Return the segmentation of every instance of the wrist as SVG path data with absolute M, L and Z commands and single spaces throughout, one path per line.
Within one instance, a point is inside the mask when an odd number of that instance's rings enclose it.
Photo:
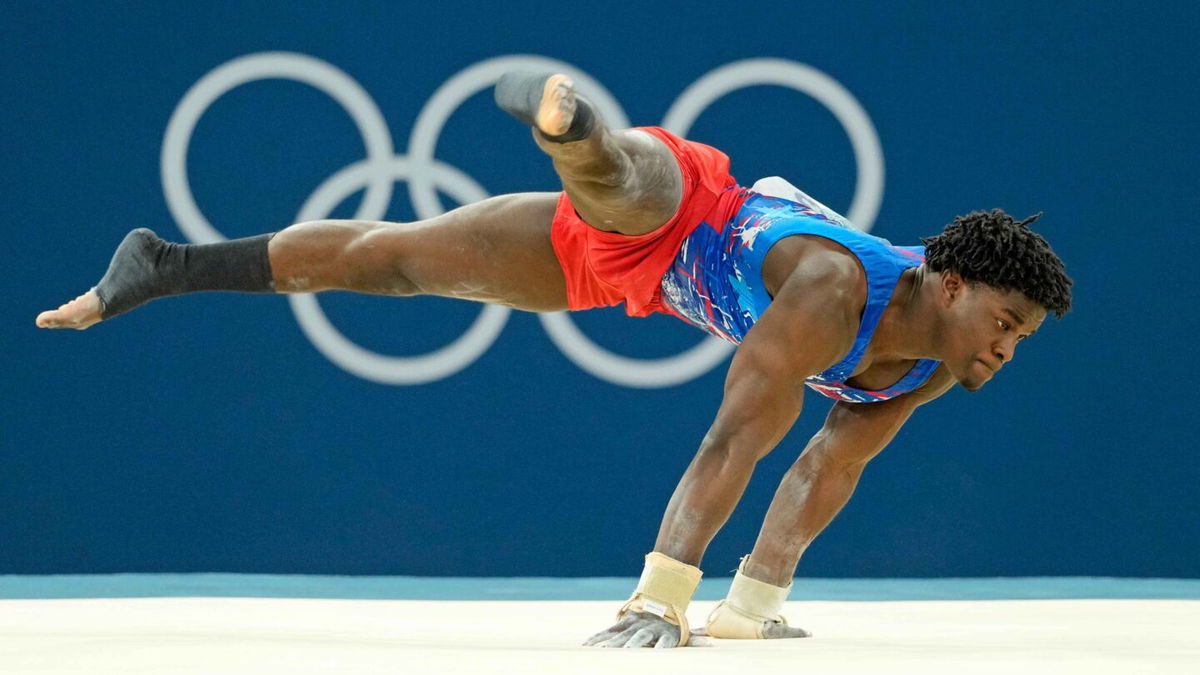
M 785 586 L 775 585 L 747 576 L 748 555 L 741 563 L 725 600 L 718 604 L 708 618 L 707 631 L 712 637 L 739 639 L 761 639 L 765 637 L 765 628 L 772 623 L 787 624 L 780 612 L 792 587 L 790 583 Z
M 780 612 L 790 592 L 792 584 L 790 577 L 785 585 L 763 580 L 751 572 L 750 556 L 746 556 L 742 560 L 732 582 L 727 598 L 728 602 L 744 613 L 765 620 L 777 620 Z
M 680 626 L 680 646 L 685 646 L 689 636 L 686 611 L 692 597 L 701 580 L 702 573 L 699 568 L 677 560 L 658 552 L 646 554 L 645 566 L 637 587 L 630 599 L 618 613 L 618 619 L 629 611 L 648 612 Z
M 758 581 L 781 587 L 790 586 L 796 565 L 796 561 L 786 561 L 780 562 L 754 554 L 744 556 L 738 568 L 738 574 L 746 576 Z

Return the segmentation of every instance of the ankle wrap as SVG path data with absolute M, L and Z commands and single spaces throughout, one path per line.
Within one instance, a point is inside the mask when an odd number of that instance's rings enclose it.
M 708 618 L 707 629 L 709 635 L 719 638 L 748 639 L 762 639 L 764 623 L 774 621 L 786 624 L 786 619 L 779 613 L 791 589 L 791 583 L 786 587 L 779 587 L 751 578 L 743 573 L 749 555 L 742 559 L 726 599 L 717 605 Z
M 702 577 L 701 569 L 655 552 L 646 555 L 646 564 L 637 588 L 631 598 L 618 613 L 618 621 L 627 611 L 638 611 L 649 612 L 679 625 L 681 630 L 679 646 L 685 646 L 690 636 L 689 626 L 686 617 L 686 609 Z
M 494 99 L 499 107 L 525 124 L 537 129 L 536 116 L 544 91 L 546 82 L 553 74 L 542 74 L 523 72 L 511 72 L 501 76 L 494 89 Z M 566 132 L 560 135 L 550 135 L 537 130 L 542 137 L 553 142 L 563 143 L 581 140 L 591 134 L 594 125 L 595 117 L 590 104 L 583 97 L 576 94 L 576 108 L 571 124 Z
M 192 245 L 171 243 L 162 240 L 149 229 L 139 228 L 128 233 L 117 249 L 104 276 L 95 288 L 102 305 L 102 320 L 114 317 L 155 298 L 191 292 L 216 290 L 254 292 L 273 292 L 274 288 L 268 256 L 268 242 L 274 233 L 212 244 Z

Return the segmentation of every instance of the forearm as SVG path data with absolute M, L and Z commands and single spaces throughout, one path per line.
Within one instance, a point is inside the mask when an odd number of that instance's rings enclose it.
M 686 471 L 673 494 L 661 524 L 654 550 L 682 562 L 698 566 L 708 544 L 727 520 L 741 497 L 751 477 L 757 457 L 753 454 L 733 452 L 728 445 L 706 441 Z
M 846 504 L 853 493 L 864 466 L 860 463 L 844 463 L 833 460 L 819 437 L 814 439 L 785 475 L 772 501 L 745 571 L 752 578 L 780 586 L 789 585 L 801 555 L 811 542 L 827 526 Z
M 795 347 L 797 333 L 790 324 L 789 304 L 777 298 L 735 353 L 726 382 L 724 398 L 713 424 L 671 498 L 658 535 L 655 550 L 683 562 L 698 566 L 708 544 L 730 515 L 746 488 L 756 463 L 774 449 L 787 433 L 801 412 L 804 393 L 803 374 L 817 372 L 834 357 L 828 355 L 840 348 L 839 340 L 814 338 L 816 344 L 831 342 L 834 347 L 798 352 Z M 818 315 L 829 310 L 823 306 L 816 308 L 794 307 L 798 316 Z

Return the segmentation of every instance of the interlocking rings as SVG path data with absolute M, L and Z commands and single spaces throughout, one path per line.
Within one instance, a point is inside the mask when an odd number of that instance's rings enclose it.
M 569 63 L 534 55 L 511 55 L 487 59 L 458 73 L 439 88 L 417 116 L 406 155 L 395 155 L 387 125 L 374 101 L 354 79 L 332 65 L 304 54 L 273 52 L 242 56 L 213 69 L 189 89 L 174 111 L 167 126 L 161 158 L 161 174 L 168 207 L 187 239 L 200 244 L 226 239 L 206 219 L 196 204 L 187 179 L 186 157 L 193 130 L 207 108 L 232 88 L 261 79 L 288 79 L 307 84 L 331 96 L 350 114 L 365 143 L 366 159 L 347 166 L 324 181 L 299 208 L 297 222 L 326 218 L 347 196 L 366 188 L 355 218 L 380 221 L 385 215 L 395 181 L 406 180 L 417 217 L 430 218 L 445 212 L 436 192 L 441 190 L 463 205 L 490 195 L 469 175 L 434 158 L 437 140 L 448 117 L 469 97 L 494 84 L 503 73 L 513 70 L 564 72 L 572 77 L 611 127 L 627 127 L 628 119 L 620 105 L 598 81 Z M 786 86 L 811 96 L 830 109 L 849 134 L 857 164 L 857 185 L 848 218 L 866 230 L 873 224 L 882 197 L 883 161 L 878 138 L 867 114 L 839 83 L 805 64 L 775 59 L 752 59 L 733 63 L 708 73 L 683 92 L 670 109 L 662 126 L 683 137 L 699 114 L 715 100 L 736 89 L 761 84 Z M 379 355 L 346 338 L 327 318 L 313 294 L 296 294 L 287 296 L 302 331 L 323 355 L 340 367 L 364 379 L 386 384 L 419 384 L 444 379 L 467 367 L 489 349 L 508 320 L 509 308 L 486 304 L 468 331 L 448 345 L 427 354 L 409 357 Z M 649 388 L 673 386 L 697 378 L 726 359 L 732 346 L 711 336 L 676 356 L 657 359 L 636 359 L 615 354 L 595 344 L 580 331 L 565 312 L 538 315 L 551 341 L 573 362 L 596 377 L 623 386 Z

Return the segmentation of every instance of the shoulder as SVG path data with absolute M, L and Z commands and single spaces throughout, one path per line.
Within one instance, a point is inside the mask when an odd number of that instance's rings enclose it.
M 797 279 L 846 280 L 862 279 L 866 276 L 858 257 L 837 242 L 823 237 L 801 235 L 795 238 L 799 245 L 792 260 L 792 272 L 788 277 Z
M 865 275 L 854 256 L 837 247 L 804 245 L 788 258 L 789 266 L 770 304 L 747 335 L 739 351 L 785 368 L 791 376 L 801 378 L 821 371 L 836 362 L 853 346 L 866 296 Z
M 859 318 L 866 303 L 868 283 L 864 269 L 856 256 L 834 242 L 816 237 L 797 237 L 785 264 L 783 281 L 779 285 L 772 302 L 795 308 L 808 308 L 832 319 L 851 321 L 856 332 Z

